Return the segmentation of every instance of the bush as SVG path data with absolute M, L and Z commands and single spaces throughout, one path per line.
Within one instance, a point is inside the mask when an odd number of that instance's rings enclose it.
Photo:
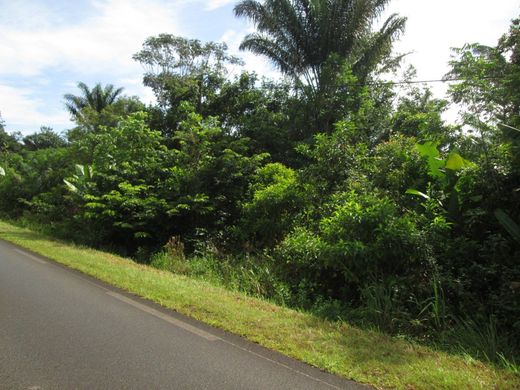
M 254 176 L 250 191 L 251 199 L 243 204 L 243 216 L 240 226 L 248 239 L 253 241 L 253 247 L 263 247 L 272 245 L 290 230 L 296 214 L 305 202 L 305 196 L 297 180 L 297 175 L 295 171 L 279 163 L 272 163 L 259 168 Z
M 323 208 L 323 214 L 315 229 L 300 227 L 294 229 L 277 248 L 276 253 L 279 259 L 287 265 L 289 275 L 299 278 L 312 278 L 322 286 L 321 293 L 327 296 L 345 299 L 358 299 L 364 286 L 371 282 L 377 283 L 391 278 L 412 279 L 425 273 L 430 266 L 427 260 L 429 248 L 424 237 L 425 233 L 418 224 L 414 213 L 402 213 L 393 201 L 376 193 L 364 194 L 350 191 L 336 194 Z M 293 280 L 294 285 L 298 285 L 298 280 Z

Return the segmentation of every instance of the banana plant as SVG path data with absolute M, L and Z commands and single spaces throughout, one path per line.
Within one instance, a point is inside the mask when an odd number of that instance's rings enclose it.
M 460 154 L 455 151 L 451 151 L 446 158 L 442 158 L 441 154 L 438 148 L 438 144 L 433 142 L 426 142 L 422 144 L 416 144 L 415 147 L 419 154 L 427 160 L 428 168 L 428 173 L 432 180 L 439 182 L 443 189 L 444 194 L 441 198 L 433 199 L 447 212 L 448 218 L 453 221 L 458 221 L 460 216 L 460 211 L 459 192 L 456 186 L 460 176 L 458 172 L 475 165 L 473 163 L 463 158 Z M 408 189 L 406 193 L 412 195 L 421 197 L 427 200 L 432 200 L 432 196 L 420 191 L 416 189 Z M 427 187 L 432 188 L 431 181 Z
M 494 211 L 495 216 L 501 225 L 512 237 L 516 242 L 520 244 L 520 227 L 506 212 L 499 208 Z
M 85 194 L 87 192 L 89 181 L 90 183 L 94 176 L 94 170 L 92 166 L 77 164 L 75 166 L 76 174 L 72 176 L 69 180 L 65 179 L 63 180 L 69 190 L 74 193 L 81 195 Z

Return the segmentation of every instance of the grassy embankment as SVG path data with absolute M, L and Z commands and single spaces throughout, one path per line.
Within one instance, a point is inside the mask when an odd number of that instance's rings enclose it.
M 327 321 L 305 313 L 278 306 L 266 301 L 223 289 L 206 282 L 155 269 L 112 254 L 80 247 L 54 240 L 41 234 L 0 221 L 0 237 L 65 265 L 209 324 L 243 336 L 250 340 L 336 374 L 380 388 L 426 389 L 439 388 L 465 389 L 470 388 L 520 388 L 520 378 L 512 373 L 498 369 L 465 356 L 455 356 L 381 334 L 377 332 L 362 330 L 343 323 Z

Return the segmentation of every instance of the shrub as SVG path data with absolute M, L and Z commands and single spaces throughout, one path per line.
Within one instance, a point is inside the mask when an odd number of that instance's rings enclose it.
M 281 260 L 290 268 L 298 270 L 296 277 L 314 277 L 323 287 L 321 292 L 334 297 L 350 298 L 359 297 L 362 288 L 370 281 L 376 282 L 390 278 L 408 278 L 422 274 L 425 270 L 428 248 L 424 239 L 424 231 L 418 226 L 414 213 L 402 213 L 394 202 L 385 196 L 380 196 L 376 193 L 364 194 L 350 191 L 337 194 L 323 209 L 323 214 L 315 230 L 299 227 L 294 229 L 277 248 L 276 252 Z
M 251 187 L 251 199 L 243 204 L 243 216 L 240 227 L 245 230 L 246 237 L 253 241 L 253 246 L 260 247 L 273 244 L 287 233 L 292 225 L 295 215 L 305 201 L 305 196 L 297 180 L 296 172 L 280 163 L 272 163 L 259 168 L 253 178 L 253 183 Z

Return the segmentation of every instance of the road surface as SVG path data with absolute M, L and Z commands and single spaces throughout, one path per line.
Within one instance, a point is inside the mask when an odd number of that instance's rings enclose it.
M 225 332 L 208 326 L 148 302 L 0 240 L 0 389 L 182 389 L 355 389 L 364 387 L 331 375 Z

